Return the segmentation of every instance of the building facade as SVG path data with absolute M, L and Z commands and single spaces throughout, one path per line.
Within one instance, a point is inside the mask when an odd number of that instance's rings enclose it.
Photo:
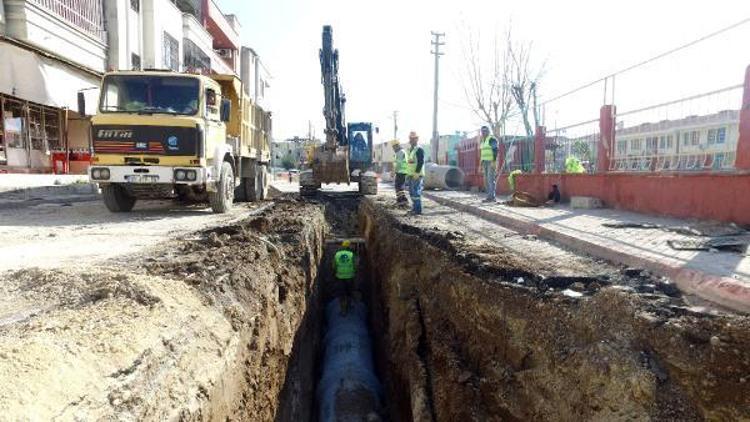
M 88 122 L 75 113 L 78 92 L 83 92 L 92 100 L 90 112 L 94 110 L 96 93 L 90 89 L 97 86 L 107 60 L 107 39 L 105 30 L 102 0 L 65 1 L 61 0 L 0 0 L 0 172 L 66 172 L 71 169 L 83 173 L 88 163 Z
M 99 83 L 104 72 L 114 70 L 170 69 L 177 72 L 233 74 L 242 77 L 244 89 L 256 107 L 251 107 L 252 130 L 270 132 L 270 115 L 259 110 L 257 105 L 266 109 L 269 75 L 255 51 L 240 44 L 240 25 L 236 15 L 224 15 L 213 0 L 0 0 L 0 172 L 62 172 L 85 173 L 90 159 L 90 124 L 87 118 L 76 113 L 78 92 L 86 97 L 86 115 L 94 114 L 98 105 Z

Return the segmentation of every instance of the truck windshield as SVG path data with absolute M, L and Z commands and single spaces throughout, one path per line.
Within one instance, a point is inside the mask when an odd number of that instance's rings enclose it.
M 128 75 L 109 75 L 104 78 L 100 104 L 100 112 L 116 112 L 150 114 L 155 113 L 162 113 L 184 115 L 195 115 L 198 110 L 199 88 L 199 80 L 191 77 L 166 76 Z

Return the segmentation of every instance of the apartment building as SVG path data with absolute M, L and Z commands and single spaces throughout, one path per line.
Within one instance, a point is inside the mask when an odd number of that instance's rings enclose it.
M 181 72 L 235 74 L 242 77 L 245 91 L 256 105 L 265 106 L 269 76 L 257 53 L 240 42 L 240 23 L 235 15 L 224 15 L 213 0 L 0 0 L 0 171 L 25 172 L 85 172 L 90 158 L 89 123 L 85 116 L 77 116 L 77 94 L 82 91 L 86 97 L 87 114 L 93 114 L 97 108 L 99 79 L 104 72 L 112 70 L 168 69 Z M 267 114 L 258 113 L 252 117 L 254 130 L 271 130 Z
M 94 111 L 96 94 L 91 88 L 96 87 L 107 61 L 107 43 L 102 0 L 65 1 L 61 0 L 0 0 L 0 171 L 27 172 L 50 172 L 54 170 L 65 172 L 69 167 L 84 171 L 88 161 L 88 123 L 75 113 L 78 92 L 83 91 L 90 97 L 91 111 Z

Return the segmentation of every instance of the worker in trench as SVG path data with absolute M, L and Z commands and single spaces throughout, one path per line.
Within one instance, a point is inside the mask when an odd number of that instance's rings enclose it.
M 425 171 L 424 167 L 425 161 L 424 151 L 422 147 L 418 145 L 419 138 L 415 131 L 411 131 L 409 137 L 410 149 L 407 156 L 407 169 L 409 177 L 409 189 L 412 202 L 412 210 L 408 213 L 411 215 L 422 215 L 422 209 L 421 198 L 423 187 Z
M 484 200 L 484 202 L 496 202 L 496 173 L 498 149 L 498 144 L 497 140 L 490 132 L 489 128 L 486 126 L 481 126 L 481 134 L 482 140 L 480 146 L 480 159 L 484 177 L 487 196 Z
M 350 303 L 353 298 L 354 285 L 356 272 L 356 257 L 354 253 L 351 249 L 351 242 L 348 240 L 343 240 L 341 247 L 334 256 L 334 270 L 337 286 L 339 301 L 342 315 L 347 313 Z
M 396 193 L 396 201 L 398 207 L 408 207 L 408 201 L 405 189 L 407 183 L 408 171 L 406 152 L 404 150 L 397 139 L 391 140 L 391 145 L 394 151 L 394 161 L 393 165 L 394 181 L 394 186 Z

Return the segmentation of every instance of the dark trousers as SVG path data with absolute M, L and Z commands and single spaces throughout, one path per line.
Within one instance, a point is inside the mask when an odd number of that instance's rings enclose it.
M 397 202 L 401 203 L 408 202 L 406 196 L 406 174 L 402 173 L 397 173 L 395 176 L 395 189 L 397 198 Z

